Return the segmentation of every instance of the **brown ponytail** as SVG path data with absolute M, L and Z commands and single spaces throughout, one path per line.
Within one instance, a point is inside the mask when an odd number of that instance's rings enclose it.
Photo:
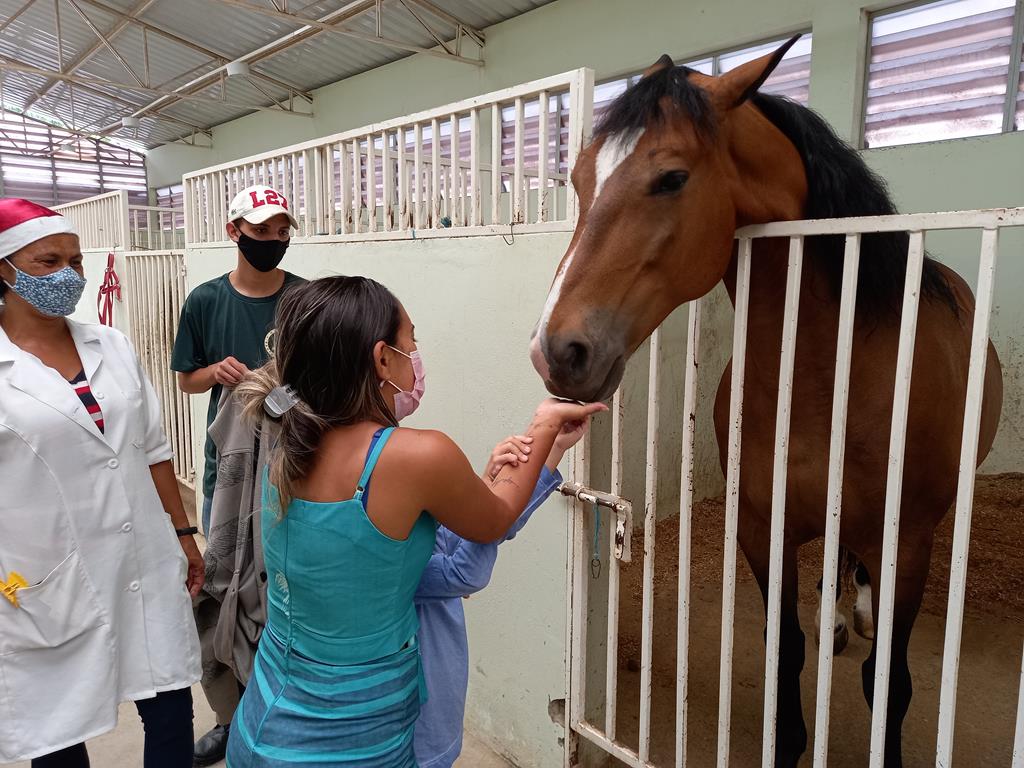
M 274 356 L 266 365 L 247 374 L 234 390 L 243 407 L 243 418 L 254 425 L 268 416 L 263 407 L 267 397 L 277 386 L 290 386 L 299 401 L 279 417 L 280 435 L 270 460 L 270 481 L 277 489 L 280 501 L 279 516 L 283 517 L 299 483 L 309 474 L 324 433 L 335 427 L 369 421 L 392 426 L 398 426 L 382 395 L 373 360 L 373 348 L 379 340 L 394 344 L 401 318 L 398 300 L 383 285 L 365 277 L 330 277 L 291 289 L 281 300 L 277 310 Z

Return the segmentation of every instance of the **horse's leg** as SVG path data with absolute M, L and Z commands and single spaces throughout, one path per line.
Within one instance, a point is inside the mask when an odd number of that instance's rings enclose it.
M 932 533 L 923 534 L 909 531 L 901 532 L 901 538 L 908 543 L 899 548 L 895 590 L 885 748 L 885 768 L 902 768 L 902 725 L 910 704 L 913 690 L 908 661 L 908 647 L 912 630 L 921 602 L 928 574 L 932 544 Z M 872 644 L 872 651 L 862 667 L 862 676 L 865 696 L 870 707 L 873 702 L 877 637 Z M 881 558 L 877 552 L 862 559 L 871 575 L 880 574 Z M 879 589 L 874 589 L 872 597 L 873 616 L 877 617 L 879 608 Z
M 863 563 L 859 562 L 854 572 L 854 582 L 856 594 L 854 608 L 854 629 L 857 634 L 866 639 L 872 640 L 874 636 L 874 629 L 872 599 L 872 589 L 869 575 Z
M 777 730 L 775 757 L 775 768 L 795 768 L 807 745 L 807 732 L 802 712 L 800 689 L 800 675 L 804 665 L 805 649 L 805 637 L 800 627 L 797 610 L 798 586 L 796 547 L 786 543 L 784 547 L 781 610 L 778 682 Z M 739 542 L 758 582 L 767 612 L 769 580 L 770 532 L 769 527 L 741 513 L 738 535 Z
M 842 594 L 842 579 L 837 582 L 836 597 L 836 610 L 834 616 L 833 633 L 832 631 L 833 654 L 838 655 L 844 650 L 849 640 L 849 632 L 846 618 L 838 608 Z M 816 588 L 818 603 L 818 607 L 815 617 L 815 643 L 820 646 L 821 638 L 820 625 L 821 621 L 823 590 L 823 579 L 819 578 Z

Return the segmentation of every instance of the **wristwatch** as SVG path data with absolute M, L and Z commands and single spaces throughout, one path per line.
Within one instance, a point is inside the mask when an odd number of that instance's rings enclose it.
M 180 537 L 197 534 L 199 529 L 195 526 L 185 528 L 175 529 L 175 532 L 179 538 Z

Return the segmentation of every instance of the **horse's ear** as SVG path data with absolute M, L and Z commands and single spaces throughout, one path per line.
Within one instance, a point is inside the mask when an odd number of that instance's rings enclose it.
M 663 54 L 658 60 L 644 71 L 642 77 L 645 78 L 650 76 L 664 69 L 674 67 L 674 63 L 671 57 L 667 54 Z
M 741 105 L 751 97 L 771 74 L 785 55 L 801 36 L 798 33 L 773 52 L 739 66 L 715 79 L 714 84 L 711 88 L 714 102 L 719 109 L 728 110 Z

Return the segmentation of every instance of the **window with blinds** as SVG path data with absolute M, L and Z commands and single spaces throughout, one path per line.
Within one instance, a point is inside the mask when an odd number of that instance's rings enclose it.
M 812 34 L 806 33 L 794 44 L 759 90 L 762 92 L 786 97 L 806 107 L 809 100 L 809 92 L 812 43 Z M 756 46 L 721 54 L 713 58 L 715 69 L 714 74 L 725 73 L 747 62 L 772 52 L 785 42 L 785 38 Z M 706 60 L 689 65 L 694 68 L 707 65 Z
M 1024 91 L 1020 90 L 1017 74 L 1022 69 L 1021 34 L 1014 35 L 1016 17 L 1024 12 L 1024 2 L 1011 0 L 943 0 L 892 13 L 877 14 L 872 17 L 870 57 L 865 103 L 864 146 L 879 147 L 998 133 L 1021 129 L 1024 116 Z
M 4 196 L 25 198 L 46 206 L 59 205 L 106 192 L 123 189 L 128 190 L 131 203 L 147 204 L 146 169 L 144 155 L 105 141 L 82 137 L 14 113 L 0 112 L 0 189 Z
M 762 92 L 785 96 L 804 105 L 808 104 L 812 41 L 811 33 L 806 33 L 793 46 L 761 88 Z M 549 158 L 550 163 L 549 174 L 566 174 L 568 170 L 568 94 L 550 97 L 548 106 Z M 776 49 L 784 43 L 785 38 L 757 45 L 724 51 L 701 59 L 684 62 L 685 66 L 708 75 L 719 75 Z M 641 72 L 629 76 L 597 84 L 594 91 L 594 119 L 595 125 L 612 101 L 642 77 Z M 538 156 L 539 120 L 539 103 L 534 101 L 524 105 L 524 163 L 532 168 L 536 165 Z M 515 116 L 513 107 L 506 107 L 502 113 L 502 166 L 511 166 L 514 161 Z M 507 191 L 509 186 L 506 180 L 502 187 Z M 531 188 L 536 187 L 536 179 L 532 179 Z
M 173 227 L 176 229 L 184 229 L 184 216 L 183 209 L 184 203 L 183 184 L 177 184 L 155 188 L 155 206 L 162 208 L 178 209 L 178 212 L 173 215 Z M 171 226 L 165 214 L 163 221 L 165 228 Z

